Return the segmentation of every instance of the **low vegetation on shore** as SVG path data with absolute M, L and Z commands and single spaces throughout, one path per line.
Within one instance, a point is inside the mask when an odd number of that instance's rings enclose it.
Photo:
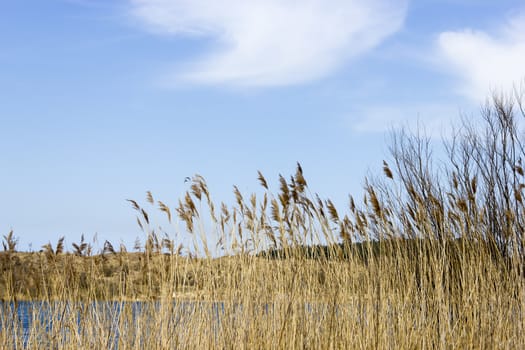
M 365 196 L 361 202 L 350 197 L 348 208 L 341 210 L 330 200 L 311 193 L 300 164 L 291 178 L 279 177 L 279 192 L 272 192 L 264 175 L 257 175 L 263 192 L 246 196 L 234 187 L 236 204 L 215 206 L 203 177 L 194 176 L 191 187 L 173 209 L 148 192 L 145 205 L 157 207 L 170 223 L 177 221 L 184 226 L 180 233 L 189 236 L 194 244 L 187 248 L 155 226 L 144 206 L 130 199 L 145 240 L 129 250 L 106 241 L 97 253 L 84 239 L 65 248 L 64 241 L 46 245 L 38 252 L 17 252 L 14 232 L 5 235 L 0 260 L 0 329 L 0 345 L 17 344 L 37 348 L 41 341 L 73 348 L 107 348 L 117 344 L 119 349 L 220 348 L 330 349 L 339 348 L 443 348 L 513 349 L 525 347 L 525 204 L 524 135 L 519 127 L 525 119 L 523 97 L 508 98 L 495 96 L 481 111 L 483 127 L 465 122 L 452 139 L 444 141 L 446 159 L 436 160 L 428 137 L 402 132 L 395 133 L 390 148 L 392 158 L 382 164 L 384 173 L 365 180 Z M 21 337 L 11 308 L 24 299 L 57 305 L 50 316 L 61 326 L 51 329 L 39 326 L 35 315 L 27 337 Z M 82 306 L 95 301 L 119 302 L 119 312 L 107 310 L 105 317 Z M 129 301 L 139 300 L 157 306 L 153 311 L 135 312 Z

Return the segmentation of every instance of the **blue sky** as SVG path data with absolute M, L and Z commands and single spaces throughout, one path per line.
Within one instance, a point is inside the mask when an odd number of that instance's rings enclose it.
M 147 190 L 172 207 L 187 188 L 183 178 L 198 173 L 206 178 L 215 201 L 233 202 L 232 185 L 247 193 L 258 190 L 257 170 L 261 170 L 273 184 L 280 174 L 291 175 L 298 160 L 302 165 L 311 190 L 345 207 L 349 193 L 360 195 L 364 177 L 379 168 L 387 155 L 388 130 L 402 125 L 414 127 L 421 122 L 437 140 L 459 120 L 460 112 L 475 118 L 477 109 L 493 88 L 507 91 L 525 78 L 525 6 L 522 1 L 426 0 L 415 1 L 395 0 L 352 1 L 348 0 L 222 0 L 117 0 L 9 0 L 0 2 L 0 234 L 6 234 L 11 228 L 20 239 L 20 248 L 38 250 L 41 245 L 65 235 L 69 245 L 82 235 L 131 244 L 141 234 L 126 198 L 143 199 Z

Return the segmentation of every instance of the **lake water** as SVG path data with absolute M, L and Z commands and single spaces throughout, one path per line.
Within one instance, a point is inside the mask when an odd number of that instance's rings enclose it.
M 160 326 L 155 323 L 156 315 L 166 304 L 162 305 L 158 302 L 103 302 L 83 303 L 61 302 L 34 302 L 22 301 L 20 302 L 0 302 L 0 345 L 7 346 L 14 348 L 33 348 L 37 343 L 47 348 L 46 344 L 56 344 L 58 339 L 67 342 L 73 338 L 88 339 L 92 336 L 97 337 L 98 345 L 102 336 L 107 349 L 117 349 L 120 336 L 122 332 L 126 333 L 126 340 L 133 339 L 140 348 L 140 343 L 148 341 L 147 337 L 156 332 L 151 328 Z M 210 319 L 218 327 L 220 323 L 220 314 L 225 311 L 223 303 L 175 302 L 171 306 L 169 317 L 162 320 L 168 323 L 164 326 L 170 329 L 181 328 L 191 315 L 206 309 Z
M 209 339 L 218 339 L 223 326 L 227 328 L 254 317 L 272 325 L 278 315 L 287 315 L 287 302 L 282 302 L 273 304 L 259 303 L 251 304 L 249 309 L 238 303 L 225 305 L 221 302 L 174 301 L 158 302 L 94 302 L 90 303 L 70 302 L 0 302 L 0 348 L 22 349 L 27 348 L 59 348 L 62 343 L 77 344 L 83 348 L 93 348 L 118 349 L 119 342 L 130 348 L 145 348 L 145 344 L 159 344 L 162 331 L 167 338 L 174 334 L 183 336 L 200 336 L 203 329 Z M 312 318 L 322 323 L 329 313 L 333 312 L 340 317 L 341 307 L 317 304 L 303 304 L 303 311 Z

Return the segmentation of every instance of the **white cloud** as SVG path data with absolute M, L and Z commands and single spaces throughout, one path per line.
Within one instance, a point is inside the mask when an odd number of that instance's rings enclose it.
M 507 21 L 496 34 L 490 34 L 485 32 L 468 29 L 457 31 L 444 32 L 439 35 L 438 42 L 438 58 L 445 67 L 460 76 L 462 80 L 461 84 L 458 88 L 458 92 L 474 100 L 484 100 L 490 91 L 510 92 L 514 84 L 519 84 L 525 77 L 525 13 Z
M 382 133 L 406 127 L 412 130 L 424 130 L 428 136 L 435 138 L 448 137 L 455 126 L 459 126 L 460 116 L 464 112 L 451 104 L 423 103 L 407 105 L 382 105 L 368 106 L 354 112 L 353 115 L 359 116 L 346 119 L 352 124 L 352 129 L 357 132 L 367 132 Z
M 152 31 L 169 35 L 202 36 L 213 38 L 219 46 L 214 51 L 190 64 L 185 64 L 185 73 L 178 73 L 177 78 L 205 84 L 225 84 L 243 86 L 263 86 L 295 84 L 321 78 L 333 72 L 345 62 L 372 49 L 401 28 L 405 17 L 408 0 L 221 0 L 130 0 L 132 4 L 132 13 Z

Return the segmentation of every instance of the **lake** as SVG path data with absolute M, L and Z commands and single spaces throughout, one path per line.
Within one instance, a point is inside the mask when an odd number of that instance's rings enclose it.
M 220 322 L 220 316 L 224 311 L 224 305 L 220 303 L 188 302 L 172 302 L 167 304 L 159 302 L 114 302 L 110 301 L 86 303 L 76 302 L 56 302 L 21 301 L 17 302 L 0 302 L 0 343 L 3 347 L 22 348 L 47 347 L 53 344 L 68 343 L 72 342 L 86 347 L 104 345 L 108 349 L 118 349 L 119 339 L 125 336 L 127 346 L 132 347 L 150 343 L 151 337 L 161 329 L 165 329 L 171 331 L 185 327 L 188 323 L 192 315 L 206 313 L 208 319 L 214 324 L 214 328 L 218 329 Z M 159 326 L 159 319 L 165 323 Z M 92 338 L 92 344 L 88 343 Z

